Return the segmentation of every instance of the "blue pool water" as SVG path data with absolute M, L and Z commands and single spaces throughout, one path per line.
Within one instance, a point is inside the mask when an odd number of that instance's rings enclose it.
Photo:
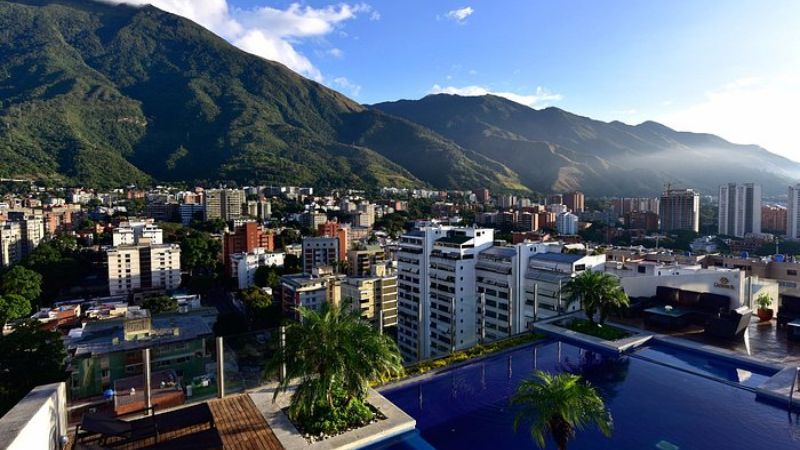
M 567 370 L 581 374 L 600 390 L 614 418 L 615 430 L 610 440 L 594 429 L 579 431 L 569 450 L 590 449 L 800 449 L 800 425 L 793 424 L 785 410 L 756 401 L 753 391 L 714 380 L 708 376 L 741 382 L 746 386 L 770 374 L 747 368 L 751 375 L 745 376 L 735 364 L 672 348 L 658 347 L 643 349 L 643 356 L 608 357 L 570 344 L 549 341 L 486 359 L 439 374 L 432 378 L 383 391 L 383 395 L 416 419 L 419 434 L 412 433 L 375 448 L 393 449 L 426 449 L 428 444 L 438 450 L 536 448 L 526 429 L 513 430 L 514 411 L 507 405 L 520 380 L 530 377 L 534 368 L 554 372 Z M 679 367 L 699 371 L 703 376 L 655 363 L 673 359 Z M 548 448 L 554 448 L 553 442 L 548 442 Z

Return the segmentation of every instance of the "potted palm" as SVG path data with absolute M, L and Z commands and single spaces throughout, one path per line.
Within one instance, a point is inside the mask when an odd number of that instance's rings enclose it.
M 522 421 L 531 421 L 529 432 L 539 448 L 545 448 L 546 437 L 549 435 L 559 450 L 566 450 L 568 442 L 575 436 L 576 432 L 591 424 L 599 429 L 605 436 L 610 437 L 613 429 L 613 420 L 598 391 L 578 375 L 567 373 L 554 375 L 541 371 L 535 371 L 533 379 L 523 381 L 511 401 L 512 406 L 519 408 L 514 421 L 515 432 Z
M 766 293 L 762 293 L 756 298 L 757 312 L 756 310 L 757 315 L 762 322 L 766 322 L 771 320 L 773 316 L 773 311 L 770 307 L 773 301 L 772 297 Z

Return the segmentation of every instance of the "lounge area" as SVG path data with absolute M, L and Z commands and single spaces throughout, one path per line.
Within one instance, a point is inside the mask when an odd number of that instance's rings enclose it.
M 631 311 L 633 316 L 641 316 L 647 326 L 671 330 L 678 330 L 692 325 L 702 327 L 705 333 L 715 337 L 732 339 L 742 335 L 750 322 L 753 313 L 749 308 L 743 307 L 731 309 L 731 298 L 725 295 L 707 292 L 699 292 L 664 286 L 658 286 L 654 297 L 645 297 L 631 298 Z
M 148 449 L 250 449 L 279 450 L 283 448 L 249 395 L 243 394 L 178 408 L 152 415 L 139 415 L 129 419 L 99 415 L 86 414 L 71 432 L 67 450 L 112 448 L 129 450 Z

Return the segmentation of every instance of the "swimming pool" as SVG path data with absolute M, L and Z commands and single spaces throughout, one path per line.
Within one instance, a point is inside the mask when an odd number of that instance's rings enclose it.
M 569 449 L 800 449 L 800 426 L 793 424 L 785 410 L 756 401 L 754 392 L 745 388 L 770 374 L 675 348 L 656 346 L 642 350 L 643 356 L 610 357 L 569 344 L 556 341 L 547 341 L 443 372 L 431 378 L 382 391 L 383 395 L 417 420 L 417 429 L 422 439 L 412 433 L 379 448 L 404 449 L 422 449 L 429 445 L 439 450 L 536 448 L 527 431 L 513 432 L 513 412 L 508 405 L 508 400 L 521 380 L 530 377 L 534 368 L 551 372 L 567 370 L 580 373 L 601 392 L 614 418 L 615 430 L 611 440 L 594 430 L 579 431 Z M 672 359 L 678 369 L 661 364 Z M 729 382 L 715 381 L 712 377 L 725 379 Z M 547 448 L 555 448 L 550 441 Z

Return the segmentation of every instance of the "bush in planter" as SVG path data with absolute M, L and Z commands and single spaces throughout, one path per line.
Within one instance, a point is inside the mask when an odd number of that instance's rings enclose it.
M 773 301 L 772 297 L 768 294 L 764 292 L 757 297 L 755 301 L 757 306 L 757 310 L 756 312 L 759 318 L 763 321 L 771 320 L 773 314 L 773 310 L 769 308 L 772 305 Z
M 324 303 L 319 312 L 303 307 L 298 308 L 302 320 L 288 327 L 286 333 L 286 345 L 276 353 L 267 368 L 275 370 L 285 361 L 288 376 L 276 388 L 274 397 L 287 390 L 293 381 L 300 380 L 299 385 L 292 397 L 288 413 L 291 420 L 303 431 L 315 434 L 333 434 L 365 424 L 375 415 L 366 403 L 369 383 L 387 377 L 397 376 L 403 372 L 402 361 L 396 346 L 389 336 L 380 334 L 366 321 L 361 318 L 359 312 L 346 305 L 341 307 Z

